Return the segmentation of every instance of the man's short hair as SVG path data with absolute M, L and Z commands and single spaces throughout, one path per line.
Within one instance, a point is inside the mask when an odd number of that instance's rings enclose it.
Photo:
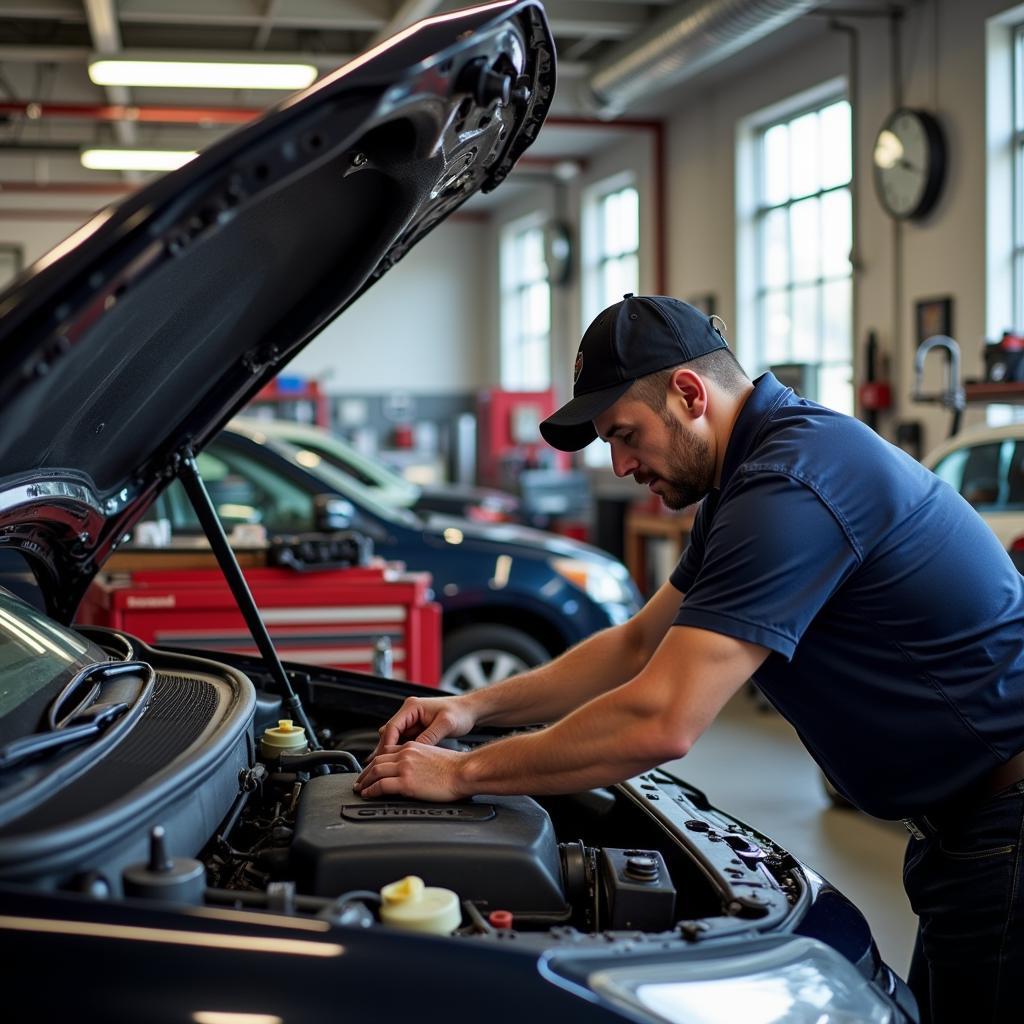
M 739 395 L 751 382 L 730 349 L 720 349 L 673 367 L 659 371 L 636 380 L 628 393 L 630 398 L 641 401 L 658 413 L 666 409 L 668 384 L 675 372 L 684 367 L 711 381 L 729 395 Z

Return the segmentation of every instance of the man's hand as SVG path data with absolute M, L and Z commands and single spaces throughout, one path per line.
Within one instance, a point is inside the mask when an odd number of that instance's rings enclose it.
M 435 745 L 445 738 L 462 736 L 471 731 L 477 719 L 465 698 L 452 696 L 435 698 L 407 698 L 397 713 L 378 730 L 380 737 L 377 746 L 371 755 L 371 760 L 381 754 L 385 748 L 394 747 L 403 742 L 411 740 L 421 744 Z
M 376 799 L 396 795 L 427 801 L 444 802 L 459 800 L 468 794 L 461 789 L 460 770 L 466 754 L 417 742 L 409 742 L 400 746 L 384 745 L 357 779 L 353 789 L 365 799 Z

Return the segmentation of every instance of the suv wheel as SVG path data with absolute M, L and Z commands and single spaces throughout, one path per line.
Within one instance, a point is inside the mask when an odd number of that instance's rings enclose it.
M 443 647 L 443 671 L 439 688 L 456 693 L 465 693 L 485 687 L 547 661 L 550 655 L 544 646 L 527 634 L 511 627 L 499 625 L 475 625 L 458 629 L 445 639 Z

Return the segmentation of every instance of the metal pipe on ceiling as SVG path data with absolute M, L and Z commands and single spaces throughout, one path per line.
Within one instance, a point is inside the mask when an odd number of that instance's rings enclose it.
M 604 117 L 614 116 L 639 99 L 650 96 L 699 73 L 770 34 L 814 8 L 821 0 L 685 0 L 656 19 L 644 32 L 597 62 L 585 81 L 584 100 Z

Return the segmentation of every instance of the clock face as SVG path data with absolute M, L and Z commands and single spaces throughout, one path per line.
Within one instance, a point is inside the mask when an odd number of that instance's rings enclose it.
M 879 198 L 889 213 L 898 218 L 921 216 L 931 208 L 937 198 L 944 168 L 942 141 L 937 123 L 922 111 L 900 110 L 891 116 L 877 137 L 874 152 L 875 183 Z

